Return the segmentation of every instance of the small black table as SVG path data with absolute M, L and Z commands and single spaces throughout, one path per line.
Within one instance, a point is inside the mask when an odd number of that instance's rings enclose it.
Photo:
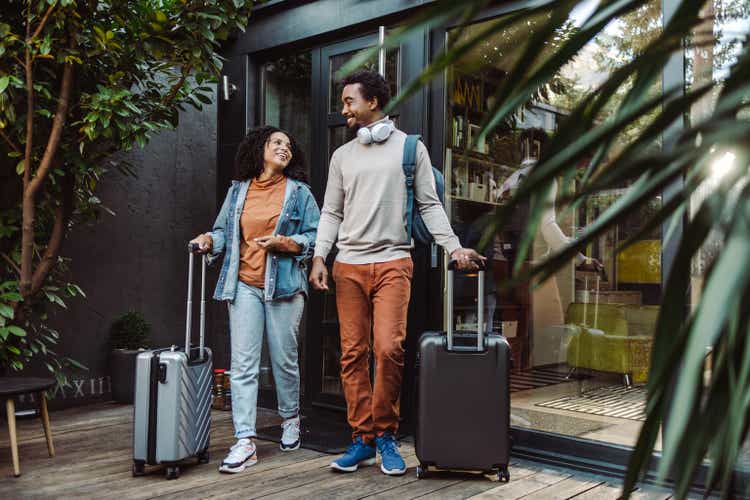
M 14 396 L 26 394 L 34 394 L 38 402 L 50 458 L 54 457 L 55 453 L 53 444 L 45 392 L 56 384 L 55 380 L 51 378 L 35 377 L 0 377 L 0 396 L 6 399 L 6 406 L 14 475 L 16 477 L 20 476 L 20 471 L 15 416 L 15 407 Z

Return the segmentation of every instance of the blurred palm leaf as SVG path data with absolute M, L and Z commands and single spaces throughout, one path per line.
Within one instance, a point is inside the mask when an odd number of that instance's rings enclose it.
M 620 249 L 660 226 L 685 218 L 694 195 L 705 185 L 718 158 L 731 153 L 734 166 L 715 186 L 686 223 L 665 285 L 652 354 L 646 418 L 632 455 L 624 487 L 625 498 L 647 470 L 661 425 L 670 416 L 664 432 L 659 478 L 673 477 L 677 497 L 686 496 L 698 467 L 709 459 L 708 489 L 719 489 L 724 497 L 731 495 L 731 480 L 750 420 L 750 231 L 750 52 L 746 33 L 738 34 L 744 41 L 736 61 L 729 67 L 723 82 L 712 81 L 689 89 L 665 88 L 655 95 L 669 58 L 682 55 L 687 40 L 695 47 L 715 44 L 713 33 L 701 32 L 703 0 L 682 0 L 656 37 L 577 104 L 562 122 L 539 162 L 521 184 L 512 201 L 498 210 L 483 239 L 485 246 L 521 200 L 530 200 L 530 217 L 520 250 L 515 276 L 506 286 L 533 279 L 540 282 L 571 261 L 580 250 L 671 187 L 681 186 Z M 521 55 L 496 92 L 494 103 L 482 125 L 482 138 L 510 119 L 515 111 L 536 97 L 585 46 L 601 33 L 608 24 L 647 5 L 645 0 L 602 0 L 580 26 L 570 33 L 569 14 L 579 1 L 538 0 L 468 34 L 459 26 L 457 42 L 435 57 L 432 64 L 390 103 L 389 110 L 437 77 L 481 43 L 512 26 L 535 23 L 523 45 L 517 48 Z M 627 190 L 569 245 L 526 273 L 519 266 L 529 251 L 551 187 L 558 177 L 573 180 L 582 161 L 587 165 L 575 192 L 563 192 L 562 199 L 570 207 L 577 207 L 602 190 L 627 185 Z M 460 25 L 473 17 L 488 1 L 440 1 L 413 22 L 389 35 L 386 46 L 398 46 L 407 35 L 457 19 Z M 689 299 L 691 263 L 711 234 L 720 234 L 724 248 L 706 274 L 702 298 L 691 314 Z M 682 123 L 686 111 L 710 93 L 717 95 L 715 108 L 700 119 L 673 132 L 675 123 Z M 706 353 L 712 353 L 711 378 L 703 383 Z M 628 143 L 618 151 L 613 148 L 616 139 L 629 131 Z M 625 92 L 613 111 L 605 113 L 616 92 Z M 348 72 L 362 63 L 356 57 L 341 72 Z M 362 60 L 372 57 L 377 48 L 359 55 Z M 632 134 L 634 123 L 644 124 Z M 567 29 L 567 37 L 556 36 Z

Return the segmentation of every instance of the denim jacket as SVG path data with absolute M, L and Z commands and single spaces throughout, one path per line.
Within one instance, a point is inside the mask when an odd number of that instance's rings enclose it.
M 301 246 L 303 251 L 298 255 L 267 252 L 264 291 L 265 301 L 271 301 L 290 297 L 298 293 L 308 294 L 307 263 L 313 253 L 320 213 L 315 200 L 308 186 L 288 177 L 282 210 L 273 234 L 287 236 Z M 224 252 L 224 257 L 213 299 L 233 301 L 239 279 L 240 249 L 240 217 L 251 180 L 232 182 L 210 235 L 213 241 L 212 252 L 207 258 L 210 265 Z

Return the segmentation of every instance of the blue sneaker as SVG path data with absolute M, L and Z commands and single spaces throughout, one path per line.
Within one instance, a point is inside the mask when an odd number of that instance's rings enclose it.
M 381 456 L 381 471 L 387 475 L 403 475 L 406 471 L 406 464 L 397 448 L 401 445 L 396 440 L 392 433 L 387 432 L 381 436 L 375 438 L 377 449 Z
M 345 472 L 353 472 L 357 470 L 360 465 L 373 465 L 376 461 L 376 452 L 373 446 L 365 444 L 361 437 L 357 437 L 348 447 L 344 455 L 331 463 L 330 466 L 333 469 Z

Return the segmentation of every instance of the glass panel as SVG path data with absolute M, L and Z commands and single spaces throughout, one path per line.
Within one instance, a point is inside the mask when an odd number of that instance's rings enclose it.
M 321 392 L 336 395 L 343 395 L 340 377 L 340 341 L 337 328 L 338 322 L 335 289 L 335 283 L 332 278 L 332 269 L 336 251 L 335 246 L 327 260 L 329 279 L 329 290 L 324 292 L 323 303 L 323 323 L 335 328 L 327 328 L 323 338 L 322 353 L 322 382 Z M 356 137 L 356 131 L 345 126 L 329 127 L 328 146 L 328 158 L 337 148 Z
M 268 62 L 262 67 L 263 89 L 263 118 L 262 123 L 275 126 L 288 131 L 295 138 L 305 155 L 308 177 L 310 172 L 312 89 L 311 52 L 296 53 Z M 261 356 L 259 380 L 261 389 L 273 390 L 274 384 L 271 365 L 266 341 L 264 341 Z M 300 366 L 304 366 L 304 325 L 300 332 Z
M 338 335 L 327 335 L 323 337 L 322 374 L 322 383 L 321 392 L 329 394 L 339 395 L 343 395 L 340 376 L 340 359 L 341 355 L 339 338 Z
M 312 85 L 311 62 L 311 52 L 304 52 L 297 54 L 292 54 L 267 63 L 263 66 L 263 81 L 264 85 L 263 106 L 264 113 L 263 123 L 281 128 L 293 135 L 306 156 L 309 177 L 311 142 Z
M 322 392 L 326 393 L 341 394 L 340 373 L 340 368 L 339 364 L 340 354 L 339 338 L 337 333 L 325 334 L 323 342 L 323 373 Z M 329 127 L 328 148 L 329 158 L 337 148 L 356 137 L 356 131 L 345 126 Z M 335 291 L 335 283 L 329 278 L 329 290 L 324 293 L 323 306 L 323 320 L 325 324 L 338 325 Z M 332 267 L 335 256 L 335 247 L 327 261 L 330 278 L 332 274 Z M 398 118 L 394 116 L 394 122 L 398 127 Z
M 585 254 L 602 262 L 606 271 L 601 276 L 575 269 L 580 262 L 571 262 L 544 283 L 502 291 L 499 284 L 508 277 L 527 218 L 528 206 L 520 205 L 485 252 L 489 263 L 485 289 L 485 329 L 504 333 L 511 345 L 515 368 L 511 378 L 512 425 L 628 445 L 633 445 L 643 420 L 648 363 L 661 288 L 661 241 L 658 229 L 625 252 L 615 256 L 614 248 L 637 229 L 645 214 L 658 208 L 661 200 L 656 200 L 589 246 Z M 512 193 L 519 180 L 539 158 L 545 139 L 555 134 L 562 118 L 615 69 L 626 62 L 662 29 L 660 3 L 656 1 L 613 23 L 558 74 L 547 91 L 538 96 L 481 142 L 474 141 L 484 118 L 494 103 L 494 94 L 512 67 L 536 22 L 507 27 L 464 56 L 460 62 L 449 69 L 448 76 L 445 172 L 448 189 L 447 208 L 454 227 L 464 246 L 476 246 L 486 217 Z M 576 211 L 568 209 L 554 195 L 525 267 L 542 261 L 550 251 L 560 247 L 589 224 L 623 193 L 625 186 L 599 193 Z M 477 331 L 476 278 L 455 276 L 454 315 L 457 329 Z M 450 45 L 487 28 L 494 20 L 449 32 Z M 575 11 L 567 30 L 580 25 L 585 19 Z M 574 180 L 568 186 L 558 179 L 556 193 L 577 188 Z M 611 157 L 627 142 L 628 134 L 622 134 Z M 649 117 L 634 125 L 633 132 L 646 124 Z M 560 33 L 558 39 L 565 39 L 568 33 Z M 615 99 L 623 98 L 624 88 Z
M 708 117 L 714 110 L 717 97 L 722 89 L 722 81 L 727 75 L 728 68 L 735 62 L 742 47 L 743 38 L 750 30 L 750 8 L 746 2 L 736 2 L 732 0 L 708 0 L 700 13 L 704 21 L 694 29 L 693 43 L 700 46 L 687 50 L 686 65 L 686 83 L 688 87 L 703 85 L 713 81 L 720 83 L 704 97 L 692 106 L 689 115 L 691 123 L 696 124 Z M 691 263 L 691 305 L 694 310 L 702 294 L 706 272 L 711 267 L 722 248 L 723 236 L 720 231 L 713 231 Z M 750 491 L 747 475 L 750 471 L 750 440 L 746 439 L 739 453 L 736 470 L 746 476 L 733 482 L 734 486 L 741 495 L 747 496 Z M 716 169 L 716 175 L 707 178 L 690 199 L 690 217 L 694 216 L 703 201 L 716 187 L 724 169 Z M 704 381 L 711 380 L 712 361 L 713 355 L 709 354 L 706 359 Z M 733 162 L 732 152 L 730 148 L 722 154 L 723 164 L 730 168 Z
M 747 33 L 750 23 L 750 8 L 741 9 L 739 5 L 727 0 L 708 0 L 700 13 L 704 21 L 694 29 L 693 43 L 702 45 L 687 50 L 686 65 L 686 84 L 688 88 L 698 85 L 703 85 L 713 80 L 720 83 L 726 76 L 729 66 L 735 62 L 742 46 L 742 40 L 737 38 L 740 33 Z M 714 231 L 703 246 L 693 264 L 691 290 L 693 307 L 697 304 L 702 291 L 704 274 L 721 249 L 721 235 Z M 692 123 L 697 123 L 706 118 L 713 112 L 716 100 L 722 88 L 721 83 L 691 107 L 689 118 Z M 691 201 L 690 215 L 693 216 L 706 196 L 716 187 L 716 179 L 709 179 L 698 188 Z
M 330 100 L 328 112 L 333 113 L 339 111 L 341 107 L 341 95 L 343 87 L 336 77 L 336 74 L 341 67 L 364 49 L 337 55 L 330 58 L 329 91 Z M 397 48 L 392 48 L 387 50 L 386 55 L 386 79 L 389 84 L 391 95 L 394 96 L 398 94 L 399 70 L 399 52 Z M 362 65 L 361 69 L 366 69 L 372 71 L 378 71 L 378 56 L 376 54 Z

